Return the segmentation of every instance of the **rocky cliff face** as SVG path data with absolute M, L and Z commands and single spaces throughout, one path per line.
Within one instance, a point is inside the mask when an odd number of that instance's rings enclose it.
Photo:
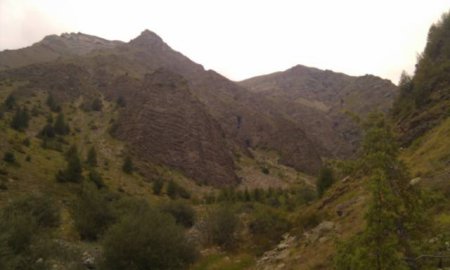
M 397 94 L 396 87 L 390 81 L 369 75 L 358 77 L 354 77 L 339 73 L 301 66 L 296 66 L 285 71 L 257 77 L 240 82 L 240 84 L 253 92 L 270 99 L 275 103 L 280 112 L 281 110 L 303 126 L 307 136 L 314 139 L 317 144 L 321 145 L 320 151 L 323 156 L 347 157 L 352 155 L 358 144 L 358 129 L 350 118 L 346 116 L 345 112 L 352 112 L 364 117 L 369 111 L 378 110 L 387 112 L 392 105 L 392 101 Z
M 143 159 L 178 168 L 188 176 L 202 183 L 212 184 L 218 186 L 237 184 L 238 180 L 234 172 L 234 167 L 231 150 L 227 148 L 224 134 L 220 126 L 207 112 L 204 106 L 191 92 L 186 80 L 179 75 L 163 70 L 158 70 L 146 76 L 137 88 L 133 88 L 128 95 L 126 108 L 119 118 L 119 127 L 116 134 L 119 138 L 129 142 L 133 150 Z M 118 86 L 123 87 L 127 80 L 122 78 L 122 83 L 118 82 Z

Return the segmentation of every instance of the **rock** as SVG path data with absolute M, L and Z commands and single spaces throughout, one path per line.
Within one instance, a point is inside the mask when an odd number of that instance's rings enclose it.
M 416 178 L 411 179 L 409 183 L 409 184 L 413 186 L 421 182 L 421 178 L 420 177 L 416 177 Z
M 85 251 L 82 255 L 82 264 L 89 269 L 94 269 L 95 267 L 95 257 L 91 254 L 89 252 Z
M 36 260 L 36 264 L 42 264 L 44 262 L 43 258 L 40 258 Z

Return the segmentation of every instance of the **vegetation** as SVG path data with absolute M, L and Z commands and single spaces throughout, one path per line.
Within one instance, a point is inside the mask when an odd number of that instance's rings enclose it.
M 67 151 L 66 156 L 67 166 L 65 170 L 59 170 L 56 175 L 56 177 L 57 181 L 62 182 L 79 182 L 81 181 L 83 177 L 82 172 L 82 167 L 77 148 L 73 146 Z
M 84 184 L 80 195 L 74 204 L 72 211 L 75 226 L 82 239 L 95 240 L 99 238 L 114 221 L 115 217 L 106 197 L 107 194 L 100 191 L 92 184 Z
M 103 267 L 105 269 L 128 269 L 132 270 L 143 269 L 186 269 L 188 265 L 194 262 L 197 257 L 197 252 L 194 246 L 188 242 L 184 235 L 182 227 L 178 226 L 171 217 L 149 206 L 145 207 L 141 207 L 132 211 L 111 228 L 105 236 L 103 244 L 105 261 Z
M 213 209 L 208 215 L 206 221 L 206 231 L 208 239 L 211 243 L 216 244 L 226 249 L 231 249 L 237 244 L 235 234 L 238 224 L 238 219 L 236 214 L 230 205 L 220 205 Z
M 153 189 L 153 193 L 156 195 L 160 195 L 164 185 L 164 181 L 162 179 L 158 178 L 154 180 L 152 188 Z
M 95 148 L 96 147 L 91 147 L 87 155 L 86 162 L 89 166 L 94 167 L 96 167 L 98 165 L 97 158 L 97 154 Z
M 177 224 L 187 228 L 189 228 L 193 226 L 195 222 L 196 216 L 194 209 L 186 202 L 181 200 L 177 200 L 175 201 L 171 201 L 164 204 L 161 207 L 162 212 L 169 214 L 174 217 Z
M 409 178 L 406 168 L 397 158 L 398 150 L 394 137 L 385 118 L 379 114 L 373 114 L 365 124 L 366 134 L 362 145 L 363 159 L 361 170 L 367 175 L 372 196 L 366 215 L 367 224 L 364 232 L 356 236 L 341 246 L 335 259 L 335 269 L 359 269 L 363 267 L 367 269 L 417 269 L 417 263 L 415 259 L 417 255 L 417 249 L 413 244 L 424 228 L 423 206 L 419 191 L 413 186 L 409 185 Z
M 333 173 L 332 169 L 328 167 L 325 167 L 320 170 L 318 179 L 317 180 L 317 192 L 319 197 L 322 197 L 325 191 L 333 184 L 334 180 Z
M 127 156 L 124 160 L 123 162 L 122 169 L 125 173 L 130 174 L 133 172 L 134 168 L 132 160 L 130 156 Z
M 10 126 L 14 129 L 19 131 L 23 131 L 28 128 L 30 117 L 27 109 L 19 107 L 16 111 L 11 121 Z

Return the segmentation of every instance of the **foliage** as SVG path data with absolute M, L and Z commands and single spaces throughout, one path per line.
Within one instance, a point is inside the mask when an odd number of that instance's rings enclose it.
M 362 169 L 368 177 L 372 198 L 365 216 L 367 224 L 363 233 L 340 246 L 339 256 L 336 256 L 335 263 L 336 269 L 358 269 L 361 265 L 368 269 L 404 269 L 416 267 L 416 263 L 412 258 L 416 257 L 417 251 L 412 243 L 420 237 L 420 233 L 425 227 L 423 201 L 418 190 L 413 186 L 409 185 L 409 176 L 405 167 L 397 158 L 398 149 L 389 125 L 384 117 L 379 114 L 371 114 L 364 124 L 365 130 L 365 135 L 362 145 Z M 407 265 L 405 258 L 410 258 Z
M 81 193 L 74 204 L 72 211 L 75 226 L 82 239 L 95 240 L 99 238 L 114 221 L 115 217 L 110 205 L 106 197 L 107 194 L 98 190 L 93 184 L 88 183 L 83 185 Z
M 254 213 L 249 224 L 249 230 L 252 235 L 253 240 L 258 248 L 259 249 L 258 253 L 261 253 L 267 250 L 280 241 L 282 237 L 282 235 L 290 229 L 291 225 L 286 218 L 282 215 L 280 211 L 274 210 L 273 208 L 263 207 L 258 207 Z
M 154 180 L 152 188 L 153 189 L 153 193 L 156 195 L 160 195 L 164 185 L 164 181 L 162 179 L 158 178 Z
M 11 152 L 8 151 L 4 153 L 4 155 L 3 160 L 8 163 L 12 163 L 11 164 L 16 162 L 16 159 L 14 154 L 15 153 Z
M 174 217 L 177 224 L 187 228 L 189 228 L 193 226 L 195 222 L 196 215 L 194 209 L 185 201 L 179 200 L 175 200 L 177 201 L 170 201 L 166 203 L 161 205 L 161 210 L 166 213 L 169 214 Z
M 92 167 L 96 167 L 98 165 L 97 158 L 97 154 L 95 148 L 96 147 L 91 147 L 87 155 L 86 163 L 90 166 Z
M 47 259 L 51 254 L 48 247 L 49 242 L 46 235 L 47 229 L 59 225 L 59 208 L 50 200 L 43 196 L 29 196 L 16 199 L 7 205 L 0 214 L 0 269 L 45 269 L 48 267 L 47 263 L 37 264 L 35 263 L 38 258 Z
M 60 112 L 57 117 L 54 126 L 54 130 L 55 134 L 60 135 L 64 135 L 62 136 L 69 134 L 70 130 L 70 129 L 69 125 L 65 122 L 64 115 L 62 112 Z
M 114 270 L 125 269 L 133 270 L 144 269 L 186 269 L 188 264 L 194 262 L 197 257 L 197 250 L 186 240 L 182 227 L 178 226 L 171 217 L 151 207 L 145 207 L 141 204 L 135 211 L 130 211 L 128 215 L 120 220 L 120 222 L 112 226 L 105 236 L 103 244 L 105 261 L 103 265 L 104 269 Z
M 125 173 L 130 174 L 133 172 L 134 168 L 132 160 L 130 156 L 127 156 L 124 160 L 123 162 L 122 169 Z
M 116 101 L 117 105 L 120 107 L 124 107 L 126 106 L 126 102 L 125 99 L 121 96 L 119 96 Z
M 8 110 L 13 110 L 16 105 L 16 98 L 12 95 L 7 95 L 9 96 L 5 99 L 4 103 L 4 107 Z
M 14 129 L 19 131 L 23 131 L 28 128 L 30 117 L 27 109 L 25 108 L 21 108 L 19 107 L 16 111 L 11 121 L 10 126 Z
M 46 101 L 47 106 L 49 107 L 51 111 L 55 112 L 59 112 L 61 111 L 61 107 L 57 102 L 53 96 L 52 94 L 49 94 Z
M 67 166 L 64 170 L 59 170 L 56 176 L 56 179 L 60 182 L 79 182 L 83 179 L 82 172 L 82 167 L 81 163 L 76 146 L 72 146 L 68 151 L 66 154 Z
M 102 111 L 103 105 L 102 100 L 98 97 L 94 99 L 92 103 L 91 108 L 94 111 Z
M 106 187 L 106 186 L 101 175 L 97 170 L 93 169 L 92 168 L 89 172 L 89 180 L 93 182 L 98 189 L 100 189 Z
M 322 197 L 326 190 L 330 187 L 331 187 L 334 182 L 333 172 L 331 168 L 327 167 L 322 167 L 319 173 L 319 176 L 317 180 L 317 192 L 319 197 Z
M 167 190 L 166 192 L 168 196 L 172 199 L 175 199 L 179 197 L 181 198 L 188 199 L 190 198 L 190 194 L 189 193 L 186 189 L 175 182 L 176 181 L 170 180 L 167 186 Z
M 237 229 L 238 225 L 238 218 L 233 208 L 228 205 L 220 205 L 208 213 L 205 223 L 206 223 L 206 230 L 205 232 L 207 237 L 211 243 L 216 244 L 224 248 L 229 249 L 233 248 L 235 244 L 236 240 L 235 233 Z

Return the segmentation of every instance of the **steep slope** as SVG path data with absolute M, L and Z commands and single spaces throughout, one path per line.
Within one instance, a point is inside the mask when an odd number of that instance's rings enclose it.
M 328 70 L 324 71 L 299 65 L 285 71 L 248 79 L 239 83 L 251 91 L 268 98 L 276 103 L 279 110 L 283 111 L 304 126 L 308 137 L 315 138 L 316 142 L 323 146 L 321 153 L 326 156 L 348 157 L 355 151 L 359 137 L 357 128 L 345 114 L 346 110 L 362 116 L 373 110 L 388 111 L 396 94 L 396 88 L 390 81 L 369 75 L 358 77 L 353 77 L 340 73 L 336 73 Z
M 121 120 L 117 122 L 117 135 L 128 143 L 133 150 L 144 160 L 164 164 L 183 171 L 188 176 L 200 182 L 220 185 L 237 183 L 237 178 L 233 170 L 233 153 L 249 154 L 247 147 L 272 149 L 280 153 L 280 162 L 305 172 L 315 174 L 321 165 L 320 157 L 313 142 L 306 136 L 301 127 L 277 111 L 270 102 L 261 97 L 257 97 L 243 88 L 212 71 L 207 71 L 181 54 L 173 50 L 155 34 L 147 30 L 128 44 L 122 44 L 113 48 L 92 51 L 83 56 L 67 57 L 49 63 L 30 65 L 22 68 L 5 70 L 1 77 L 13 78 L 27 82 L 18 92 L 49 91 L 60 101 L 71 101 L 82 96 L 87 103 L 100 94 L 112 102 L 122 97 L 128 105 Z M 154 106 L 161 106 L 163 112 L 159 115 Z M 150 81 L 148 74 L 166 74 L 155 76 Z M 155 72 L 162 69 L 166 71 Z
M 438 125 L 450 115 L 450 81 L 448 76 L 450 69 L 450 16 L 448 13 L 443 15 L 440 21 L 432 26 L 429 31 L 426 48 L 419 58 L 413 78 L 404 73 L 399 84 L 400 91 L 400 95 L 394 104 L 393 117 L 397 124 L 401 141 L 404 146 L 408 146 L 416 139 L 434 127 Z
M 141 87 L 128 94 L 128 102 L 124 112 L 120 116 L 118 120 L 118 128 L 116 132 L 118 138 L 128 141 L 135 152 L 145 159 L 158 163 L 166 164 L 182 169 L 185 174 L 200 182 L 216 185 L 229 185 L 237 183 L 231 152 L 226 146 L 224 135 L 219 125 L 212 119 L 203 106 L 191 93 L 185 80 L 179 75 L 162 70 L 158 71 L 144 77 Z M 118 83 L 122 88 L 124 83 Z
M 316 146 L 305 134 L 300 126 L 289 119 L 277 110 L 272 104 L 263 97 L 258 97 L 213 71 L 205 71 L 202 66 L 195 63 L 181 54 L 173 50 L 158 36 L 150 31 L 146 30 L 138 37 L 126 44 L 109 51 L 85 59 L 85 66 L 91 65 L 93 71 L 104 83 L 104 89 L 108 88 L 108 82 L 118 74 L 128 73 L 130 76 L 141 77 L 150 72 L 162 68 L 181 75 L 186 79 L 192 92 L 206 107 L 208 111 L 221 126 L 231 144 L 236 150 L 246 152 L 246 147 L 265 147 L 279 151 L 281 155 L 281 162 L 311 174 L 317 172 L 321 162 Z
M 28 47 L 16 50 L 5 50 L 0 53 L 0 70 L 25 66 L 31 64 L 52 61 L 61 57 L 65 57 L 83 55 L 95 50 L 101 49 L 112 48 L 122 43 L 118 41 L 111 41 L 81 33 L 66 33 L 59 36 L 55 35 L 46 36 L 43 40 Z

